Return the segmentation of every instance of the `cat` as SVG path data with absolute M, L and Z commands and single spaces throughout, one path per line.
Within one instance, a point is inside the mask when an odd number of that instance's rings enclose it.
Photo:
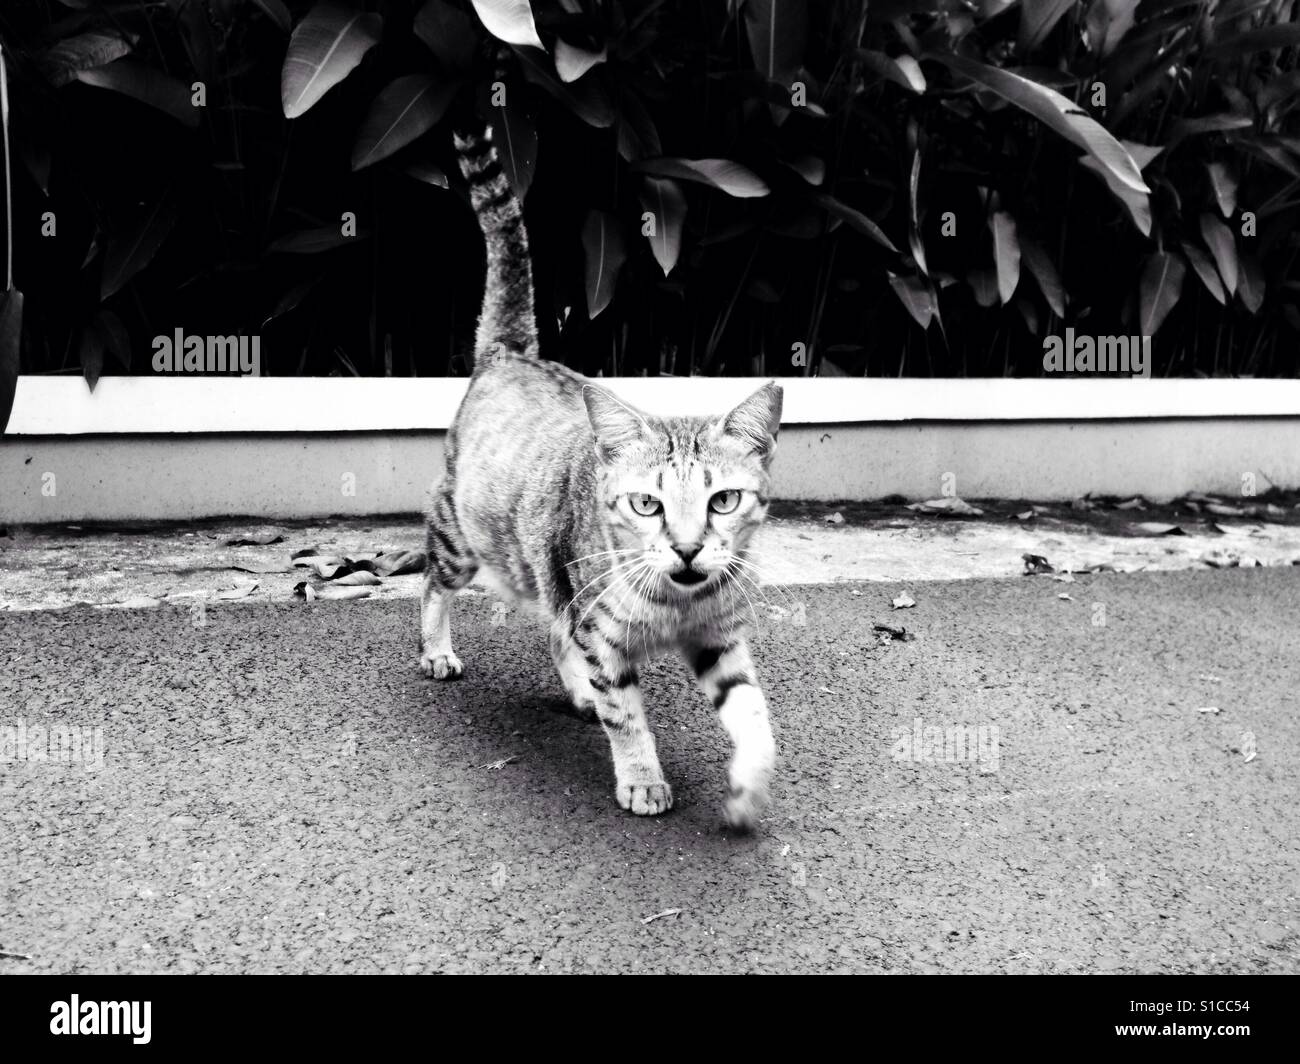
M 674 803 L 643 708 L 636 666 L 668 650 L 684 655 L 734 744 L 724 818 L 734 828 L 749 830 L 767 804 L 776 751 L 767 708 L 745 638 L 746 584 L 755 570 L 746 548 L 768 509 L 769 476 L 782 410 L 782 389 L 770 382 L 723 416 L 661 418 L 644 413 L 575 372 L 539 357 L 529 245 L 521 210 L 486 129 L 454 138 L 487 248 L 487 274 L 470 384 L 446 438 L 444 475 L 431 491 L 421 618 L 421 669 L 428 678 L 461 678 L 464 666 L 452 647 L 449 619 L 452 600 L 477 575 L 497 590 L 531 605 L 549 626 L 550 652 L 573 707 L 601 723 L 611 745 L 618 805 L 636 815 L 661 815 Z

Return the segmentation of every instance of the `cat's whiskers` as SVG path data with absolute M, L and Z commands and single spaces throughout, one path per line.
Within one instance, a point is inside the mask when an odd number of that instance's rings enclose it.
M 750 583 L 767 606 L 774 606 L 764 589 L 769 588 L 783 597 L 791 610 L 798 609 L 798 604 L 784 587 L 777 583 L 771 582 L 770 575 L 760 566 L 746 557 L 734 554 L 733 561 L 750 575 Z M 765 585 L 758 582 L 760 579 L 769 581 Z M 777 605 L 778 609 L 786 609 Z
M 638 559 L 632 559 L 611 568 L 605 575 L 619 574 L 622 583 L 626 588 L 626 582 L 639 574 L 642 567 L 648 567 L 649 563 L 646 558 L 642 557 Z M 586 618 L 603 597 L 613 589 L 619 586 L 620 580 L 614 580 L 601 590 L 587 607 L 575 626 L 580 628 Z M 630 570 L 624 571 L 627 566 L 632 566 Z
M 740 579 L 748 579 L 742 571 L 734 571 L 727 569 L 722 571 L 731 579 L 734 586 L 745 599 L 749 607 L 755 626 L 759 625 L 759 619 L 758 614 L 753 602 Z
M 634 558 L 621 561 L 607 569 L 603 570 L 574 594 L 561 612 L 566 612 L 577 603 L 581 595 L 599 581 L 613 576 L 617 574 L 631 566 L 634 573 L 638 559 Z M 590 610 L 604 593 L 617 584 L 611 583 L 593 601 L 574 627 L 579 627 L 586 617 Z M 640 561 L 644 565 L 644 558 Z

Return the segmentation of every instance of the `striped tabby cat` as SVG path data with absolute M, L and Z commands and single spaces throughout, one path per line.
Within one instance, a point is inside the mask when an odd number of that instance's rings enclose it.
M 662 419 L 641 412 L 572 371 L 538 357 L 530 257 L 521 211 L 486 132 L 456 139 L 461 165 L 486 242 L 488 267 L 471 383 L 446 440 L 444 475 L 433 491 L 428 516 L 428 565 L 422 606 L 421 669 L 429 678 L 456 679 L 464 667 L 452 647 L 449 618 L 452 599 L 479 572 L 496 589 L 533 605 L 549 625 L 551 654 L 574 707 L 599 719 L 611 744 L 619 805 L 638 815 L 656 815 L 672 808 L 672 791 L 662 772 L 638 685 L 637 664 L 672 648 L 685 656 L 734 744 L 725 817 L 733 827 L 750 828 L 766 802 L 776 752 L 765 703 L 742 631 L 748 542 L 765 515 L 769 476 L 782 407 L 781 388 L 769 383 L 723 417 Z

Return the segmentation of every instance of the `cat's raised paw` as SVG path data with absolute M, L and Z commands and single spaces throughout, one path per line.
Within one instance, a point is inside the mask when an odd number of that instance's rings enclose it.
M 453 653 L 423 653 L 420 660 L 420 666 L 423 673 L 427 678 L 435 678 L 441 680 L 454 680 L 463 677 L 463 666 L 459 658 Z
M 673 803 L 671 787 L 665 782 L 646 785 L 629 785 L 619 784 L 617 788 L 617 798 L 621 807 L 637 815 L 646 816 L 658 815 L 671 809 Z
M 736 831 L 745 832 L 752 831 L 757 824 L 759 814 L 767 806 L 767 794 L 761 790 L 750 788 L 733 788 L 725 804 L 724 817 L 727 826 Z

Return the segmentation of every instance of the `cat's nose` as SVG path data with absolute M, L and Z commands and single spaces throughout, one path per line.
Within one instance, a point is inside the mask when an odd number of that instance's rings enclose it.
M 686 565 L 690 565 L 693 560 L 702 550 L 703 544 L 695 542 L 683 544 L 674 544 L 673 549 L 683 561 Z

